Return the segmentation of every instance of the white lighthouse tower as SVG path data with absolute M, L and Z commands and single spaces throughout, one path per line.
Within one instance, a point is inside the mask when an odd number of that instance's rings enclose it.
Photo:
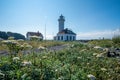
M 69 28 L 64 29 L 64 27 L 65 17 L 61 15 L 61 17 L 60 15 L 58 21 L 59 25 L 58 23 L 59 31 L 55 37 L 54 35 L 54 40 L 61 41 L 72 41 L 76 40 L 76 33 L 75 33 L 71 30 L 67 29 Z
M 64 30 L 64 24 L 65 20 L 64 16 L 61 15 L 58 20 L 59 24 L 59 32 L 63 30 Z

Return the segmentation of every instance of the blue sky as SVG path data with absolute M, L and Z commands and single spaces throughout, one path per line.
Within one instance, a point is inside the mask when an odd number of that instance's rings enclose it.
M 97 38 L 97 39 L 100 37 L 110 38 L 111 37 L 113 32 L 120 28 L 120 0 L 0 0 L 0 31 L 8 31 L 17 32 L 25 35 L 28 31 L 40 31 L 44 36 L 45 30 L 45 23 L 46 25 L 47 39 L 52 39 L 53 35 L 54 37 L 58 31 L 58 21 L 57 21 L 60 15 L 63 14 L 63 17 L 64 15 L 66 20 L 65 23 L 65 28 L 67 28 L 71 29 L 75 32 L 77 33 L 77 39 L 86 39 Z

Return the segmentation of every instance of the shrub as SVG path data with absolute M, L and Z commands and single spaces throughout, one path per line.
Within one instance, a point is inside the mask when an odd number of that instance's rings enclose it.
M 30 36 L 30 40 L 35 41 L 41 41 L 42 39 L 42 37 L 34 36 Z
M 115 35 L 112 39 L 112 41 L 116 44 L 120 43 L 120 35 L 116 36 Z

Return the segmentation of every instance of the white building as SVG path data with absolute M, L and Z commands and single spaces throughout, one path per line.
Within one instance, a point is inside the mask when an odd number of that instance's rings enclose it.
M 58 20 L 59 26 L 59 33 L 58 31 L 57 36 L 54 37 L 54 40 L 61 41 L 72 41 L 76 40 L 76 35 L 73 31 L 68 29 L 69 28 L 64 29 L 64 24 L 65 20 L 64 16 L 61 15 Z
M 43 36 L 41 32 L 40 34 L 39 30 L 38 32 L 27 32 L 26 36 L 28 41 L 29 39 L 30 41 L 30 37 L 35 36 L 39 37 L 41 37 L 39 38 L 43 40 Z

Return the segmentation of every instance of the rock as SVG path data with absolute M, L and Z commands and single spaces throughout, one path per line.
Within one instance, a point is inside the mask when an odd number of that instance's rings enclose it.
M 8 54 L 8 52 L 4 50 L 3 50 L 1 51 L 0 52 L 0 56 L 1 54 L 4 55 Z
M 107 53 L 107 57 L 115 57 L 117 55 L 115 54 L 117 53 L 108 51 Z

